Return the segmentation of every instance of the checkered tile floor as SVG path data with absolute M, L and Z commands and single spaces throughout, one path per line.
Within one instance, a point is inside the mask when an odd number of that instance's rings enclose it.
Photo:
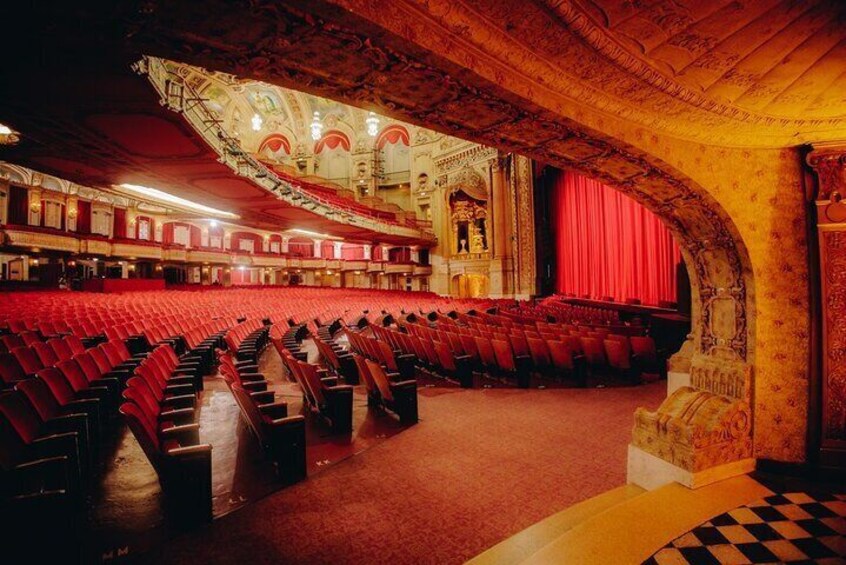
M 786 563 L 846 564 L 846 495 L 811 494 L 796 492 L 770 496 L 716 517 L 679 537 L 645 561 L 643 565 Z

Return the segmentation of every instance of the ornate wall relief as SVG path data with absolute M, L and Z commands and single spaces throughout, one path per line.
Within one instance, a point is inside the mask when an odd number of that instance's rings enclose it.
M 809 164 L 816 171 L 819 183 L 816 199 L 821 307 L 822 317 L 822 352 L 821 377 L 819 382 L 820 424 L 819 455 L 821 465 L 846 468 L 846 322 L 846 235 L 846 202 L 842 201 L 846 193 L 846 146 L 816 148 L 808 157 Z

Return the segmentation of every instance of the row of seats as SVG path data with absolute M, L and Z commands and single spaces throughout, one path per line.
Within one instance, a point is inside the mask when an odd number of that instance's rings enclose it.
M 307 476 L 306 463 L 306 453 L 305 418 L 300 415 L 289 416 L 287 403 L 277 398 L 263 374 L 259 372 L 257 365 L 236 361 L 230 352 L 219 350 L 220 370 L 238 406 L 245 422 L 258 441 L 267 457 L 274 465 L 278 477 L 285 483 L 292 483 L 303 479 Z
M 122 394 L 123 402 L 119 409 L 129 428 L 157 473 L 165 496 L 174 500 L 173 513 L 180 520 L 210 519 L 212 511 L 211 446 L 200 441 L 197 417 L 197 399 L 199 391 L 196 384 L 201 364 L 193 358 L 179 359 L 169 344 L 157 346 L 137 367 Z
M 271 341 L 278 353 L 289 378 L 297 383 L 302 392 L 304 406 L 313 414 L 327 422 L 333 433 L 348 433 L 352 431 L 353 402 L 353 386 L 346 384 L 340 384 L 338 376 L 329 376 L 328 371 L 308 362 L 307 357 L 298 347 L 295 330 L 289 330 L 287 339 L 279 327 L 274 326 L 271 331 Z

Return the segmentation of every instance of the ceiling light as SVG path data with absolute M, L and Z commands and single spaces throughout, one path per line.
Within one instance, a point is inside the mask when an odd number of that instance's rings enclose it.
M 376 116 L 374 112 L 369 112 L 368 118 L 365 120 L 367 127 L 367 132 L 369 136 L 374 137 L 378 134 L 379 120 Z
M 312 139 L 316 141 L 320 139 L 322 134 L 323 126 L 320 120 L 320 116 L 319 111 L 314 111 L 313 118 L 310 128 L 311 132 Z
M 323 234 L 307 230 L 299 229 L 290 229 L 289 232 L 293 232 L 297 233 L 316 237 L 327 238 L 332 237 L 327 234 Z
M 0 123 L 0 145 L 9 145 L 16 144 L 20 139 L 18 132 L 14 131 L 8 126 L 4 124 Z
M 125 183 L 118 186 L 124 189 L 140 194 L 147 197 L 177 205 L 183 207 L 222 217 L 231 218 L 239 218 L 238 215 L 196 203 L 186 199 L 152 188 L 131 184 Z
M 210 220 L 210 227 L 215 228 L 218 226 L 218 222 L 215 220 Z
M 260 131 L 263 124 L 263 120 L 261 116 L 256 112 L 251 119 L 251 123 L 253 131 Z

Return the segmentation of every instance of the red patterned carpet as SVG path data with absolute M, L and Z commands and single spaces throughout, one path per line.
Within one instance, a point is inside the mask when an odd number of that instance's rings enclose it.
M 665 382 L 638 387 L 577 390 L 506 390 L 421 389 L 421 423 L 364 452 L 310 476 L 308 480 L 222 518 L 205 528 L 177 538 L 145 557 L 153 563 L 458 563 L 557 511 L 625 482 L 626 446 L 630 436 L 633 410 L 640 405 L 655 407 L 665 395 Z

